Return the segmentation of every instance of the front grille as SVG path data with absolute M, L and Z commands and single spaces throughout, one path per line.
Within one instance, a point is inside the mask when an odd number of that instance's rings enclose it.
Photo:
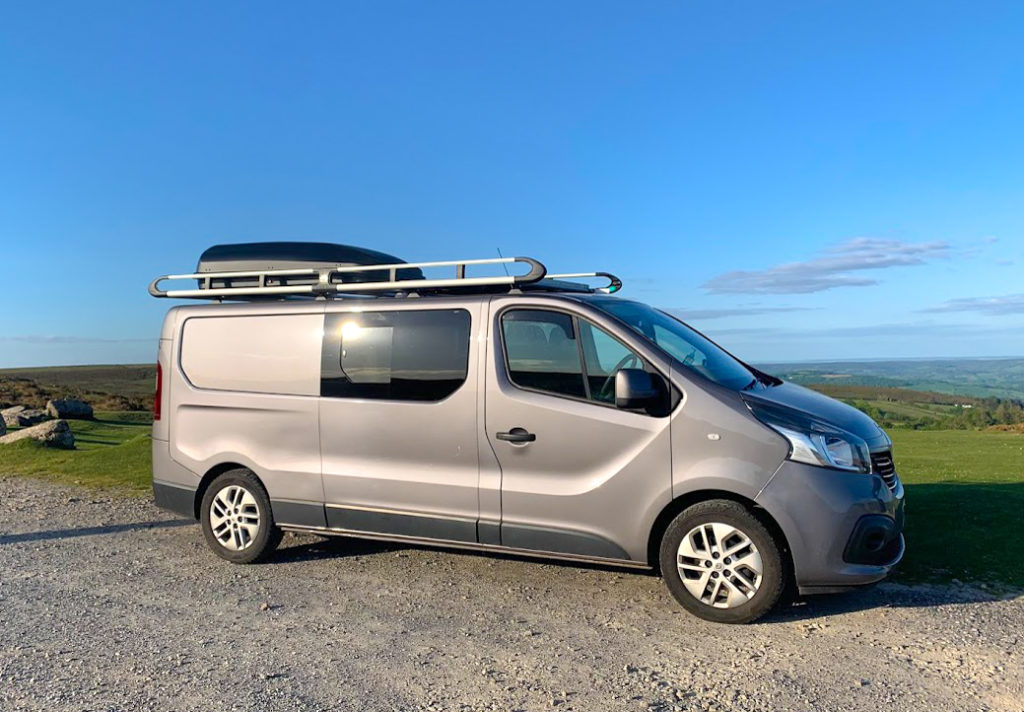
M 871 453 L 871 458 L 872 472 L 880 475 L 890 490 L 895 490 L 898 483 L 898 479 L 891 451 L 883 451 L 885 452 Z

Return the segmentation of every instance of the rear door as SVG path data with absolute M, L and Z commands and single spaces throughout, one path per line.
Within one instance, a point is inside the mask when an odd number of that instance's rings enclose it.
M 478 513 L 477 390 L 478 355 L 473 335 L 480 327 L 480 301 L 414 303 L 378 300 L 364 304 L 329 304 L 325 316 L 321 371 L 320 436 L 327 523 L 334 528 L 475 543 Z
M 500 540 L 503 546 L 592 557 L 647 561 L 647 538 L 653 517 L 671 499 L 671 452 L 668 407 L 656 414 L 619 410 L 614 404 L 615 372 L 622 368 L 653 368 L 623 333 L 564 302 L 550 300 L 533 303 L 516 297 L 494 297 L 491 307 L 485 414 L 486 435 L 500 466 L 501 511 Z

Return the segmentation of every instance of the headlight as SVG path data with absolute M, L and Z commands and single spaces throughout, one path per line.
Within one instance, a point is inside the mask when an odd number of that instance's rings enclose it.
M 798 462 L 856 472 L 867 473 L 871 470 L 869 449 L 865 441 L 857 436 L 827 424 L 819 422 L 797 411 L 747 400 L 747 404 L 753 414 L 764 423 L 778 432 L 790 442 L 789 459 Z

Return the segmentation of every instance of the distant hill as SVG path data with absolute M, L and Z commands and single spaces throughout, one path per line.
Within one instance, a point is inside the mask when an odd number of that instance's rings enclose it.
M 944 359 L 765 364 L 758 366 L 768 373 L 808 386 L 861 408 L 881 421 L 906 427 L 975 427 L 1018 422 L 1017 409 L 1024 400 L 1024 358 L 1012 359 Z M 42 406 L 48 398 L 66 395 L 81 397 L 106 410 L 146 410 L 151 408 L 156 367 L 149 364 L 0 369 L 0 406 L 21 404 Z M 992 402 L 996 398 L 1010 402 L 1003 404 Z
M 916 359 L 873 361 L 845 361 L 802 363 L 778 363 L 757 365 L 764 371 L 781 378 L 805 385 L 818 384 L 896 388 L 952 394 L 983 398 L 992 397 L 1007 399 L 1024 400 L 1024 358 L 987 359 Z
M 155 384 L 155 365 L 107 365 L 0 369 L 0 407 L 11 405 L 28 405 L 41 408 L 48 399 L 69 396 L 84 399 L 100 410 L 151 410 Z
M 1007 428 L 1014 432 L 1019 431 L 1024 423 L 1024 405 L 1019 400 L 990 397 L 982 398 L 942 393 L 885 387 L 863 386 L 832 383 L 808 383 L 807 387 L 843 401 L 863 411 L 885 428 L 936 429 L 955 429 Z

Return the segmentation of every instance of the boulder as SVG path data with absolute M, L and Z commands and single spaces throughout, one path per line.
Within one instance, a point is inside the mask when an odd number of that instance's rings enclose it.
M 5 409 L 0 412 L 7 427 L 22 427 L 31 426 L 42 422 L 50 418 L 45 411 L 38 409 L 31 409 L 22 405 Z
M 75 449 L 74 436 L 66 420 L 52 420 L 16 431 L 0 437 L 0 444 L 7 444 L 29 438 L 34 439 L 49 447 L 65 449 Z
M 48 401 L 46 405 L 46 411 L 52 418 L 69 419 L 93 419 L 93 407 L 84 401 L 68 398 L 64 399 L 57 399 Z
M 4 422 L 5 426 L 12 427 L 19 426 L 17 415 L 26 410 L 27 410 L 26 406 L 19 405 L 0 410 L 0 416 Z

